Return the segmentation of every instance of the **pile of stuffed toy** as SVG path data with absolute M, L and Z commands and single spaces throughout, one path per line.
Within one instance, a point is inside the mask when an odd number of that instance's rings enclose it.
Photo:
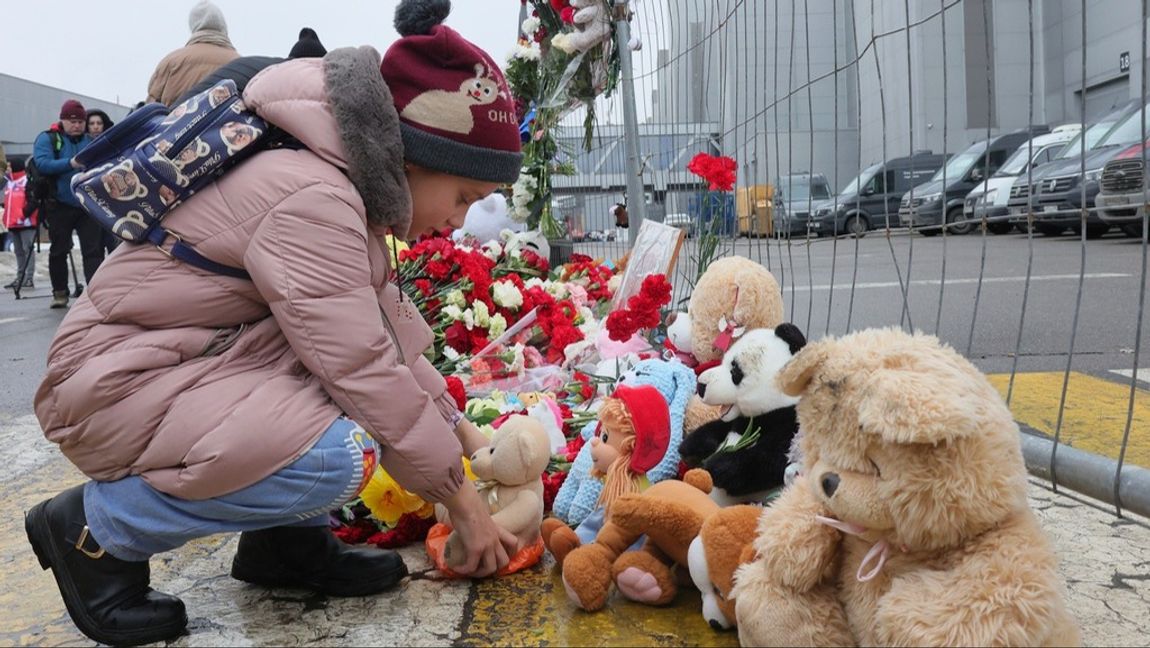
M 546 268 L 540 242 L 513 237 L 493 244 L 425 242 L 399 254 L 401 273 L 438 327 L 437 366 L 456 375 L 459 404 L 492 437 L 492 455 L 477 456 L 468 470 L 490 502 L 496 521 L 519 537 L 521 550 L 503 576 L 536 564 L 544 551 L 552 554 L 571 604 L 592 614 L 609 606 L 616 596 L 655 606 L 671 603 L 688 582 L 699 591 L 702 615 L 717 632 L 737 627 L 743 645 L 1070 645 L 1080 641 L 1077 626 L 1067 611 L 1055 555 L 1028 505 L 1018 429 L 997 391 L 972 364 L 933 337 L 894 329 L 870 329 L 808 343 L 802 331 L 785 321 L 781 288 L 767 269 L 741 256 L 714 260 L 696 285 L 685 313 L 666 314 L 670 293 L 664 277 L 648 277 L 639 293 L 614 300 L 624 265 L 579 257 L 561 268 Z M 422 539 L 436 522 L 436 511 L 383 476 L 340 515 L 344 539 L 394 545 Z M 443 510 L 426 543 L 445 574 L 454 543 Z M 404 518 L 418 520 L 418 528 L 395 534 Z

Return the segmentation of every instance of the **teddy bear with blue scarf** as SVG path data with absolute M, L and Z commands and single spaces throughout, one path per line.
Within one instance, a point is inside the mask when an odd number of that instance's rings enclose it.
M 548 547 L 559 562 L 571 549 L 594 540 L 604 521 L 604 509 L 597 505 L 603 490 L 603 481 L 591 474 L 593 465 L 590 438 L 595 433 L 597 422 L 592 421 L 580 432 L 587 442 L 579 452 L 553 504 L 554 517 L 544 520 L 544 534 Z M 620 378 L 619 384 L 631 386 L 645 385 L 654 386 L 667 402 L 669 409 L 669 443 L 665 454 L 654 467 L 646 471 L 646 479 L 651 483 L 675 478 L 679 475 L 680 459 L 678 449 L 683 437 L 684 418 L 688 404 L 696 391 L 696 377 L 694 371 L 680 362 L 657 359 L 642 360 Z

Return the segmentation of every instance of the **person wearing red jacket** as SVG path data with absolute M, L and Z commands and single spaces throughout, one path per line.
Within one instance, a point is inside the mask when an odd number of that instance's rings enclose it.
M 10 176 L 7 180 L 7 187 L 5 192 L 3 225 L 10 233 L 14 242 L 14 248 L 17 259 L 16 276 L 13 281 L 3 287 L 7 289 L 34 289 L 35 255 L 34 244 L 37 228 L 38 210 L 31 210 L 29 214 L 25 214 L 25 165 L 23 159 L 17 158 L 10 161 Z

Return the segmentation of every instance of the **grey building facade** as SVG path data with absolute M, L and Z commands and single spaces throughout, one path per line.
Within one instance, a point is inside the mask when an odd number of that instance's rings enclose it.
M 886 0 L 723 0 L 672 0 L 663 8 L 661 41 L 649 120 L 655 123 L 714 122 L 719 149 L 739 162 L 740 184 L 763 184 L 790 173 L 823 172 L 837 190 L 867 165 L 920 150 L 955 153 L 986 137 L 1023 128 L 1031 123 L 1054 125 L 1092 119 L 1141 94 L 1141 6 L 1140 2 L 1097 0 L 1075 0 L 913 0 L 906 2 Z
M 102 109 L 116 122 L 128 114 L 129 108 L 115 103 L 76 93 L 5 74 L 0 74 L 0 141 L 9 155 L 30 154 L 35 137 L 58 120 L 59 110 L 64 101 L 71 98 L 79 100 L 87 109 Z

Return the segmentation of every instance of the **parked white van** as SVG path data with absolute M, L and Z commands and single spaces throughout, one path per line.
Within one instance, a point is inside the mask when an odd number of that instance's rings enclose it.
M 1009 218 L 1008 204 L 1011 187 L 1016 180 L 1025 176 L 1031 166 L 1037 166 L 1054 159 L 1062 148 L 1081 131 L 1081 124 L 1069 124 L 1056 127 L 1050 134 L 1040 135 L 1021 145 L 991 178 L 977 185 L 966 197 L 964 203 L 964 219 L 980 221 L 985 214 L 988 231 L 997 234 L 1007 234 L 1012 228 Z

